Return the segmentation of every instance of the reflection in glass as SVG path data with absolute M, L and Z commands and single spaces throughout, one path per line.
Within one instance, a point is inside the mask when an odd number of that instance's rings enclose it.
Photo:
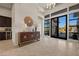
M 52 29 L 51 33 L 52 31 L 51 36 L 53 37 L 57 37 L 57 18 L 52 18 L 51 20 L 52 24 L 51 22 L 52 27 L 50 28 L 52 28 L 51 31 Z
M 79 12 L 75 12 L 77 13 L 73 13 L 69 14 L 69 37 L 74 39 L 78 39 L 78 37 L 79 33 L 78 35 L 79 31 L 78 32 L 79 28 Z

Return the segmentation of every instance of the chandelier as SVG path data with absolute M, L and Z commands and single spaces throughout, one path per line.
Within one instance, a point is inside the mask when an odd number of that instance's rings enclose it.
M 45 7 L 46 10 L 50 10 L 54 8 L 56 4 L 57 3 L 47 3 Z
M 55 3 L 43 3 L 45 4 L 41 4 L 38 8 L 38 12 L 39 10 L 40 15 L 38 15 L 39 20 L 40 19 L 43 19 L 43 16 L 45 13 L 46 12 L 53 9 L 57 4 Z

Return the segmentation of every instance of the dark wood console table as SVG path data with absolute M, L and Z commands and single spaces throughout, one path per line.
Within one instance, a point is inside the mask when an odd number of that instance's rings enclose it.
M 20 47 L 23 43 L 27 43 L 28 42 L 37 40 L 37 42 L 40 38 L 40 32 L 19 32 L 18 35 L 18 44 Z

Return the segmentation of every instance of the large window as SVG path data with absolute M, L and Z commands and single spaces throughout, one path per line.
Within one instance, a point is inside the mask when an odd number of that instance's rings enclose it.
M 55 12 L 45 16 L 45 18 L 49 18 L 50 19 L 52 17 L 51 22 L 49 23 L 49 21 L 48 20 L 45 20 L 45 23 L 44 23 L 44 33 L 45 33 L 45 35 L 49 35 L 49 31 L 50 29 L 49 29 L 50 23 L 51 23 L 51 37 L 64 38 L 64 39 L 67 39 L 67 33 L 69 35 L 69 38 L 71 38 L 71 39 L 79 39 L 79 12 L 75 12 L 77 10 L 78 11 L 79 8 L 79 4 L 75 4 L 75 5 L 68 7 L 69 8 L 69 13 L 70 13 L 69 15 L 69 19 L 67 19 L 67 15 L 65 15 L 63 16 L 64 13 L 67 12 L 67 8 Z M 69 28 L 69 31 L 67 31 L 67 28 Z M 74 13 L 70 13 L 70 12 L 74 12 Z M 53 18 L 53 16 L 56 18 Z M 66 23 L 69 22 L 69 24 Z M 69 25 L 69 27 L 66 26 Z M 62 14 L 61 16 L 60 14 Z M 58 16 L 59 14 L 60 16 Z M 51 15 L 51 16 L 48 16 Z M 56 16 L 56 17 L 55 17 Z M 50 18 L 49 18 L 50 17 Z M 68 33 L 69 32 L 69 33 Z
M 78 37 L 78 33 L 79 25 L 79 12 L 75 12 L 77 13 L 73 13 L 69 14 L 69 37 L 75 39 L 79 38 Z
M 45 20 L 44 21 L 44 33 L 45 35 L 49 35 L 49 19 Z

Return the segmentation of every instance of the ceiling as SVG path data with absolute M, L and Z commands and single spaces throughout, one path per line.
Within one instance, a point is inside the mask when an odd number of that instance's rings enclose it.
M 7 9 L 11 9 L 12 7 L 12 3 L 0 3 L 0 7 L 7 8 Z M 45 8 L 47 3 L 38 3 L 38 4 L 40 7 Z M 60 4 L 61 3 L 56 3 L 56 6 Z
M 0 7 L 7 8 L 7 9 L 11 9 L 12 5 L 12 3 L 0 3 Z
M 48 11 L 52 9 L 47 9 L 46 6 L 48 3 L 38 3 L 39 8 L 38 6 L 38 8 L 39 12 L 43 14 Z M 55 7 L 56 7 L 61 4 L 63 3 L 55 3 Z M 54 8 L 53 6 L 52 10 Z M 51 3 L 50 2 L 50 4 L 51 4 Z

